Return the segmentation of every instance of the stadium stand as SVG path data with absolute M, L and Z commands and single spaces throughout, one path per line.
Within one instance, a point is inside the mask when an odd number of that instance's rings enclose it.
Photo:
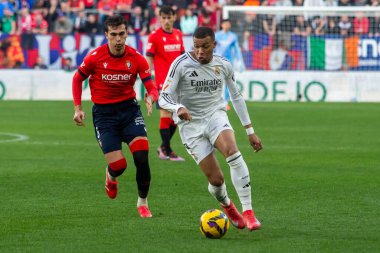
M 0 0 L 0 68 L 33 68 L 42 49 L 38 47 L 39 43 L 47 43 L 50 49 L 49 58 L 45 64 L 52 69 L 62 66 L 65 58 L 71 57 L 70 52 L 78 50 L 78 58 L 72 62 L 74 68 L 88 51 L 84 50 L 79 45 L 87 39 L 91 48 L 102 42 L 101 37 L 103 30 L 102 23 L 107 16 L 115 14 L 122 14 L 129 22 L 128 33 L 136 38 L 136 46 L 139 51 L 143 51 L 143 38 L 160 25 L 157 19 L 157 11 L 160 5 L 171 5 L 177 12 L 177 21 L 174 27 L 184 30 L 184 34 L 190 35 L 196 26 L 210 26 L 217 32 L 221 20 L 223 7 L 228 5 L 253 6 L 329 6 L 333 7 L 342 6 L 379 6 L 379 0 L 262 0 L 245 1 L 239 0 L 208 0 L 204 1 L 194 0 L 154 0 L 149 1 L 127 0 Z M 359 36 L 379 37 L 380 33 L 380 16 L 366 16 L 358 13 L 354 16 L 330 16 L 326 17 L 318 16 L 258 14 L 244 11 L 238 19 L 233 20 L 232 29 L 238 35 L 247 69 L 270 69 L 270 61 L 261 62 L 259 57 L 269 59 L 271 51 L 277 49 L 286 49 L 292 59 L 290 69 L 296 70 L 313 69 L 321 69 L 320 65 L 312 67 L 306 64 L 306 59 L 301 54 L 307 40 L 311 36 L 341 36 L 352 41 Z M 60 64 L 53 63 L 58 59 L 62 59 Z M 266 51 L 268 45 L 272 46 Z

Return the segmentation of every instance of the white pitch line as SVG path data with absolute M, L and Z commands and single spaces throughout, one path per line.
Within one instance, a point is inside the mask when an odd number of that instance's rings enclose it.
M 13 138 L 11 139 L 2 140 L 0 139 L 0 143 L 5 143 L 14 142 L 25 141 L 29 139 L 29 136 L 15 133 L 8 133 L 0 132 L 0 137 L 1 139 L 1 136 L 9 136 Z

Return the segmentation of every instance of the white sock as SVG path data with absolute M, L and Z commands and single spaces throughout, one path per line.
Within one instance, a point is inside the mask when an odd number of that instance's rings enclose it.
M 148 203 L 147 198 L 142 198 L 138 197 L 137 206 L 137 207 L 142 206 L 148 206 Z
M 238 152 L 230 156 L 226 160 L 230 168 L 231 178 L 234 186 L 238 195 L 243 208 L 243 212 L 247 210 L 252 210 L 251 195 L 251 191 L 249 171 L 247 166 L 240 152 Z
M 225 183 L 223 182 L 224 183 L 220 186 L 215 186 L 209 183 L 208 188 L 209 191 L 211 195 L 215 197 L 216 200 L 220 202 L 223 206 L 229 206 L 230 204 L 230 200 L 228 196 Z

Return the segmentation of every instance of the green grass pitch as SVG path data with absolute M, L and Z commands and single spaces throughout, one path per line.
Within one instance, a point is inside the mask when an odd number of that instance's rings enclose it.
M 85 102 L 84 107 L 88 117 L 84 128 L 76 127 L 72 121 L 73 107 L 71 102 L 1 101 L 0 109 L 0 252 L 236 252 L 343 252 L 380 252 L 380 104 L 322 103 L 247 103 L 256 131 L 263 141 L 265 150 L 256 154 L 249 146 L 245 132 L 233 110 L 229 112 L 231 122 L 234 126 L 239 147 L 251 171 L 253 206 L 263 225 L 261 230 L 252 232 L 231 228 L 222 240 L 205 239 L 200 233 L 198 224 L 200 215 L 209 208 L 218 208 L 218 204 L 208 193 L 206 179 L 182 146 L 177 133 L 172 142 L 176 152 L 187 159 L 185 163 L 178 163 L 158 160 L 155 151 L 159 143 L 157 110 L 148 118 L 142 105 L 149 135 L 151 151 L 150 156 L 152 179 L 149 202 L 154 218 L 141 220 L 136 209 L 137 192 L 135 181 L 135 169 L 131 156 L 127 155 L 128 169 L 120 179 L 118 197 L 114 200 L 109 200 L 104 191 L 104 175 L 106 163 L 94 137 L 91 115 L 91 103 Z M 230 179 L 229 171 L 222 157 L 218 155 L 225 177 L 230 196 L 235 202 L 239 203 Z M 25 135 L 30 139 L 12 143 L 13 137 L 5 133 Z M 124 145 L 125 154 L 129 152 Z

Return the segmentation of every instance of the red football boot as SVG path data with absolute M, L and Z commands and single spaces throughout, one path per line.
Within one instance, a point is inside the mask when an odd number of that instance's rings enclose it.
M 244 220 L 247 228 L 251 231 L 259 229 L 261 227 L 261 223 L 260 222 L 255 216 L 253 210 L 247 210 L 243 212 L 243 214 Z
M 148 207 L 144 205 L 137 207 L 137 209 L 139 213 L 142 218 L 151 218 L 152 216 L 152 215 Z
M 238 227 L 236 228 L 241 229 L 245 228 L 245 224 L 243 216 L 241 215 L 232 201 L 231 199 L 230 205 L 226 207 L 222 205 L 221 206 L 224 210 L 229 219 L 233 226 Z
M 116 181 L 112 181 L 109 177 L 108 170 L 108 168 L 106 168 L 106 174 L 105 189 L 108 196 L 112 199 L 116 198 L 117 193 L 118 189 L 118 183 L 116 179 Z

